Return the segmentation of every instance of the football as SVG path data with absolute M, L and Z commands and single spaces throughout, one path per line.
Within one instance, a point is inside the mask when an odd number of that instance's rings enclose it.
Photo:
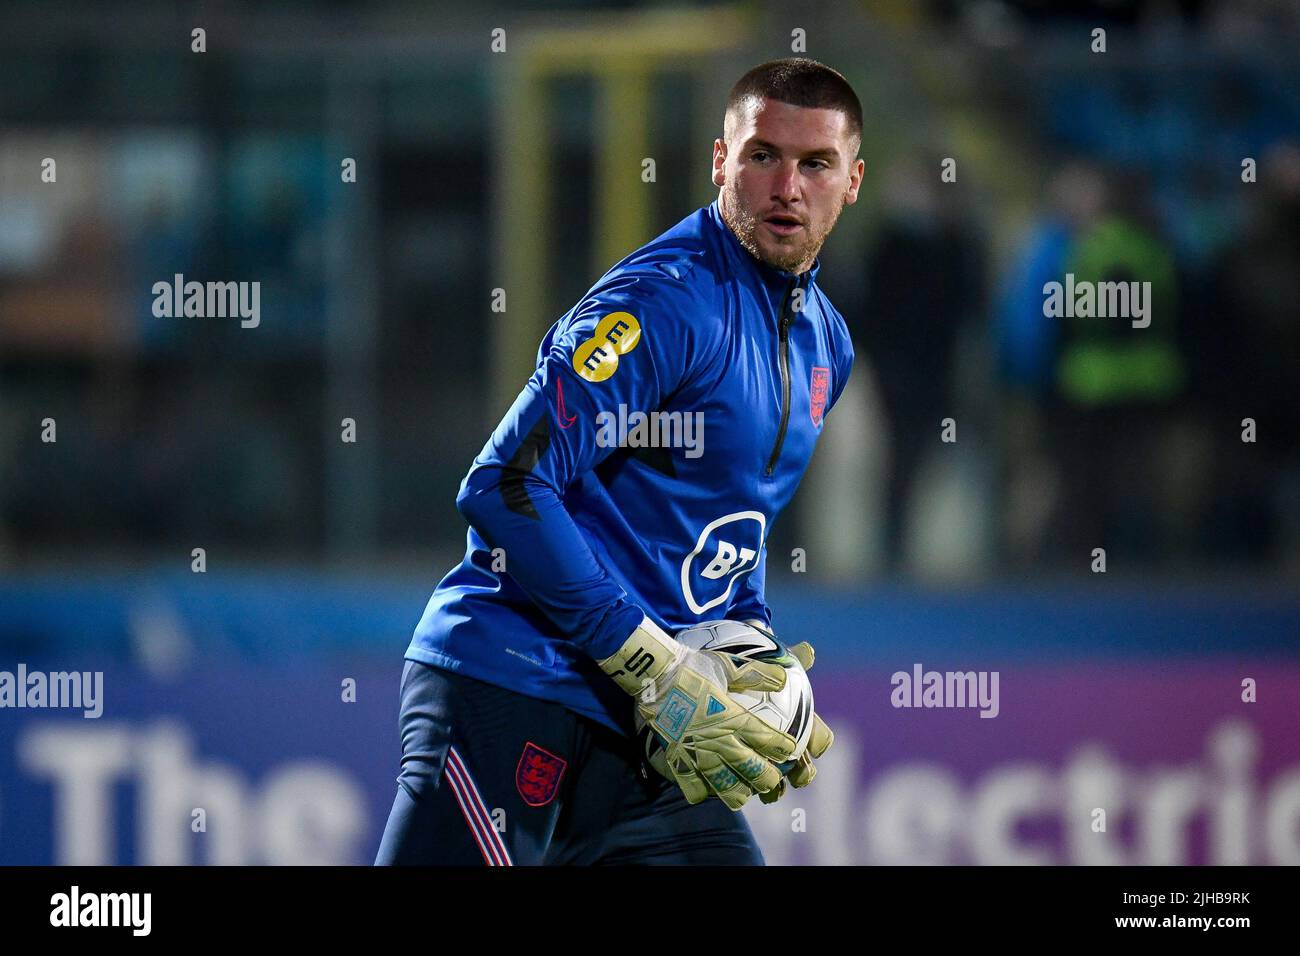
M 731 693 L 731 698 L 767 723 L 785 732 L 796 740 L 797 748 L 791 760 L 778 766 L 783 773 L 789 770 L 806 749 L 812 730 L 813 698 L 811 684 L 801 665 L 795 660 L 790 663 L 785 686 L 780 691 L 759 693 Z M 783 647 L 770 633 L 745 623 L 729 620 L 719 620 L 700 624 L 677 633 L 676 639 L 694 649 L 718 651 L 742 657 L 761 659 L 781 655 Z M 662 746 L 659 738 L 637 714 L 637 726 L 648 761 L 657 768 L 662 766 Z

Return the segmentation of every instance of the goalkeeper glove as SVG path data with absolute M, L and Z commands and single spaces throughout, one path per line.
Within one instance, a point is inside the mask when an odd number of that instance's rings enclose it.
M 786 793 L 786 779 L 796 788 L 806 787 L 814 778 L 818 770 L 812 760 L 821 757 L 833 742 L 834 734 L 825 722 L 815 712 L 812 716 L 813 728 L 805 751 L 787 772 L 777 786 L 761 794 L 759 799 L 766 804 L 775 803 Z M 811 670 L 815 657 L 813 646 L 806 641 L 789 647 L 789 653 L 796 657 L 805 671 Z
M 789 760 L 796 748 L 795 739 L 762 721 L 728 696 L 728 691 L 777 691 L 785 684 L 785 669 L 780 663 L 751 660 L 719 652 L 693 649 L 677 642 L 647 617 L 617 653 L 597 663 L 624 691 L 637 698 L 637 709 L 665 745 L 665 762 L 689 803 L 696 804 L 715 794 L 732 810 L 737 810 L 755 793 L 767 792 L 781 784 L 781 775 L 775 764 Z

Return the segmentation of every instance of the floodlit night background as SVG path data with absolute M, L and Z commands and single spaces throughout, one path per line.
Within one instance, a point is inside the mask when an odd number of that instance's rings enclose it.
M 397 693 L 405 647 L 435 584 L 463 553 L 466 527 L 453 502 L 462 476 L 529 373 L 540 337 L 611 264 L 716 197 L 708 166 L 729 86 L 756 63 L 803 52 L 845 73 L 864 104 L 864 187 L 823 248 L 820 284 L 851 326 L 858 362 L 794 503 L 770 531 L 767 579 L 778 634 L 815 644 L 817 708 L 838 735 L 814 785 L 774 805 L 745 807 L 770 863 L 1300 863 L 1300 46 L 1300 3 L 1161 2 L 511 3 L 64 3 L 0 3 L 0 670 L 104 671 L 103 713 L 0 708 L 0 863 L 365 863 L 373 859 L 398 774 Z M 1151 328 L 1043 317 L 1043 283 L 1085 272 L 1153 283 Z M 1000 714 L 891 707 L 891 673 L 997 670 Z M 185 280 L 260 282 L 260 320 L 154 316 L 154 283 Z

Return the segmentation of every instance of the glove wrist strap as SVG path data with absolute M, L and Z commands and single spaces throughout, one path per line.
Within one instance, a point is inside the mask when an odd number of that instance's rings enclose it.
M 598 662 L 600 666 L 628 695 L 639 696 L 648 682 L 657 682 L 671 668 L 677 664 L 685 649 L 647 616 L 625 643 L 610 657 Z

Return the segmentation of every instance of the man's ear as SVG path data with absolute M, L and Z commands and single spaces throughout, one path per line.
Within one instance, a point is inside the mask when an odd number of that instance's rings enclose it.
M 855 160 L 850 173 L 850 184 L 849 188 L 846 192 L 845 201 L 847 205 L 852 205 L 857 201 L 859 192 L 864 174 L 865 164 L 861 158 Z
M 726 142 L 722 139 L 715 139 L 713 156 L 712 179 L 714 185 L 720 187 L 725 186 L 725 166 L 727 151 Z

